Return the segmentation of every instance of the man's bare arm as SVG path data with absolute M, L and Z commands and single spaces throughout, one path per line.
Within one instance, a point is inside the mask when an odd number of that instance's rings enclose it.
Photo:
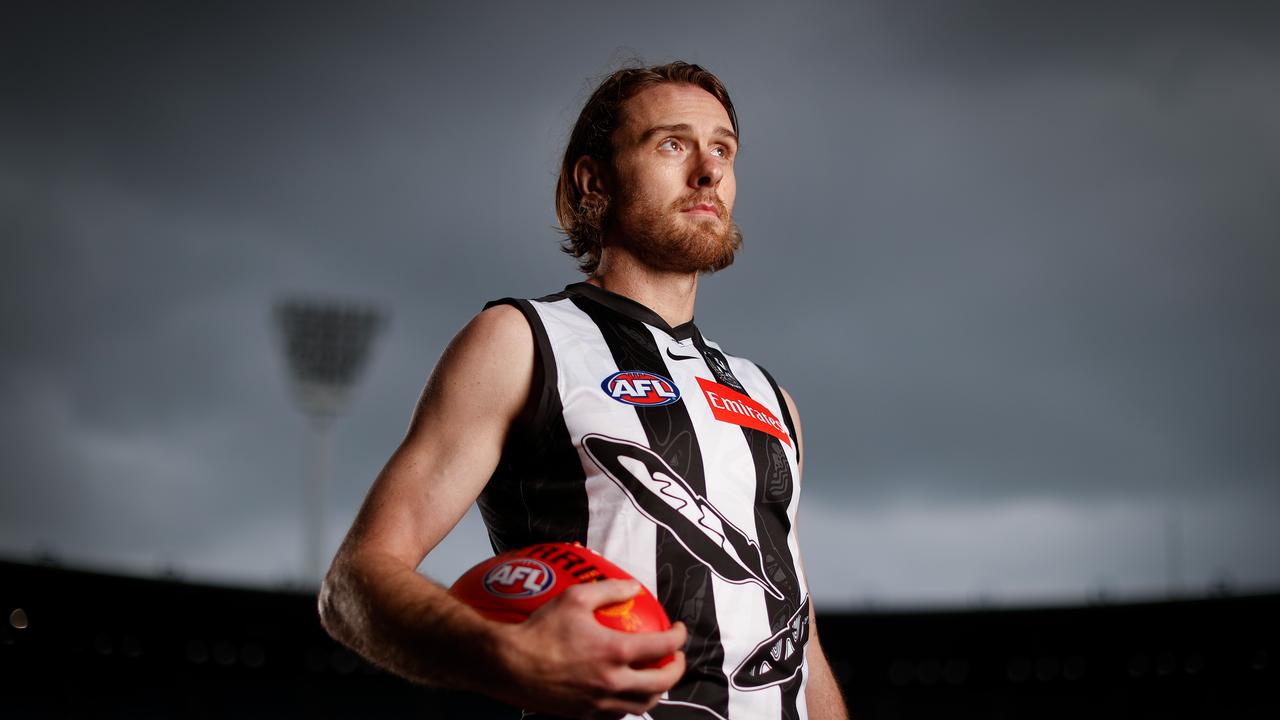
M 806 651 L 809 674 L 805 695 L 809 716 L 813 720 L 848 720 L 848 713 L 842 693 L 820 643 L 816 623 L 816 613 L 811 599 L 810 606 L 810 636 Z
M 848 720 L 848 713 L 841 691 L 823 651 L 818 637 L 814 605 L 810 596 L 810 611 L 809 615 L 810 635 L 806 650 L 806 657 L 809 675 L 805 696 L 809 717 L 813 720 Z M 794 402 L 789 393 L 782 389 L 783 397 L 795 426 L 797 448 L 801 450 L 798 472 L 803 475 L 803 450 L 802 433 L 799 414 Z M 802 573 L 804 566 L 798 561 Z
M 509 430 L 529 396 L 534 371 L 533 340 L 528 324 L 517 309 L 499 305 L 480 314 L 450 344 L 428 382 L 406 436 L 373 485 L 321 588 L 320 617 L 329 634 L 374 662 L 416 682 L 482 692 L 518 706 L 577 717 L 642 713 L 684 673 L 683 655 L 662 669 L 634 670 L 630 666 L 666 656 L 684 643 L 683 625 L 663 634 L 629 635 L 609 630 L 595 622 L 593 608 L 634 595 L 635 585 L 613 581 L 573 587 L 521 625 L 504 625 L 486 620 L 415 571 L 421 561 L 457 523 L 485 485 L 497 464 Z

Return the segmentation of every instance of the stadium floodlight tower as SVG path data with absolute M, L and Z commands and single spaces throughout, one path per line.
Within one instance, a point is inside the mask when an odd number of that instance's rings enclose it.
M 325 506 L 325 492 L 329 479 L 329 441 L 334 418 L 346 408 L 352 388 L 367 360 L 373 339 L 385 322 L 385 315 L 375 308 L 342 302 L 306 300 L 286 300 L 275 305 L 275 317 L 297 404 L 308 418 L 311 431 L 311 467 L 305 491 L 308 512 L 305 572 L 308 580 L 319 581 L 322 576 Z

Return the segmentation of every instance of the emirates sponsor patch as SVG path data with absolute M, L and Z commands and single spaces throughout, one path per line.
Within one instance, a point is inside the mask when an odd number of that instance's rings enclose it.
M 764 406 L 751 398 L 731 388 L 713 381 L 700 377 L 696 378 L 716 420 L 754 429 L 773 435 L 789 446 L 793 443 L 783 423 Z

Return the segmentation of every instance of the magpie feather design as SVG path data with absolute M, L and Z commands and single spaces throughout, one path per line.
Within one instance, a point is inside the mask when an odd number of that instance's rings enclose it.
M 582 444 L 588 456 L 624 492 L 639 511 L 655 523 L 669 530 L 681 545 L 719 577 L 734 584 L 756 583 L 780 601 L 785 596 L 765 574 L 763 557 L 756 542 L 698 493 L 656 453 L 641 445 L 596 434 L 583 436 Z

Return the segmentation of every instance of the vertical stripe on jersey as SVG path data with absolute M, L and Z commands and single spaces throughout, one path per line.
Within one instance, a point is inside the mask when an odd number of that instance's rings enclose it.
M 778 405 L 781 411 L 784 423 L 795 443 L 795 450 L 797 463 L 801 463 L 803 450 L 800 443 L 800 438 L 797 432 L 786 400 L 780 387 L 771 374 L 763 367 L 757 364 L 755 366 L 767 380 L 777 399 Z
M 754 502 L 756 534 L 764 559 L 766 575 L 784 593 L 781 600 L 766 593 L 764 597 L 768 611 L 771 631 L 778 632 L 787 627 L 792 617 L 804 604 L 801 589 L 788 543 L 791 525 L 787 512 L 795 488 L 788 459 L 780 441 L 767 433 L 743 426 L 743 433 L 756 469 L 756 489 Z M 709 346 L 699 332 L 694 332 L 693 341 L 719 382 L 749 396 L 747 390 L 733 374 L 727 359 L 720 351 Z M 783 720 L 797 720 L 801 717 L 797 704 L 804 677 L 803 670 L 794 677 L 778 686 L 782 696 Z M 794 428 L 788 423 L 794 439 Z
M 508 304 L 519 309 L 529 324 L 535 340 L 535 368 L 530 398 L 508 438 L 498 467 L 477 500 L 496 554 L 540 542 L 577 542 L 587 544 L 589 509 L 584 470 L 569 435 L 557 386 L 557 364 L 546 329 L 539 315 L 529 301 L 505 298 L 485 305 L 485 310 L 496 304 Z M 523 526 L 513 523 L 512 518 L 526 518 Z
M 724 650 L 721 642 L 710 570 L 695 558 L 664 528 L 658 526 L 656 549 L 657 597 L 673 621 L 683 621 L 691 631 L 686 653 L 690 670 L 678 685 L 669 692 L 669 699 L 704 706 L 724 717 L 728 714 L 728 680 L 723 672 Z M 664 406 L 635 408 L 650 448 L 656 453 L 696 491 L 704 496 L 707 492 L 701 453 L 694 427 L 683 401 Z M 641 371 L 669 377 L 670 373 L 650 332 L 644 324 L 583 298 L 573 297 L 574 304 L 596 323 L 620 371 Z

